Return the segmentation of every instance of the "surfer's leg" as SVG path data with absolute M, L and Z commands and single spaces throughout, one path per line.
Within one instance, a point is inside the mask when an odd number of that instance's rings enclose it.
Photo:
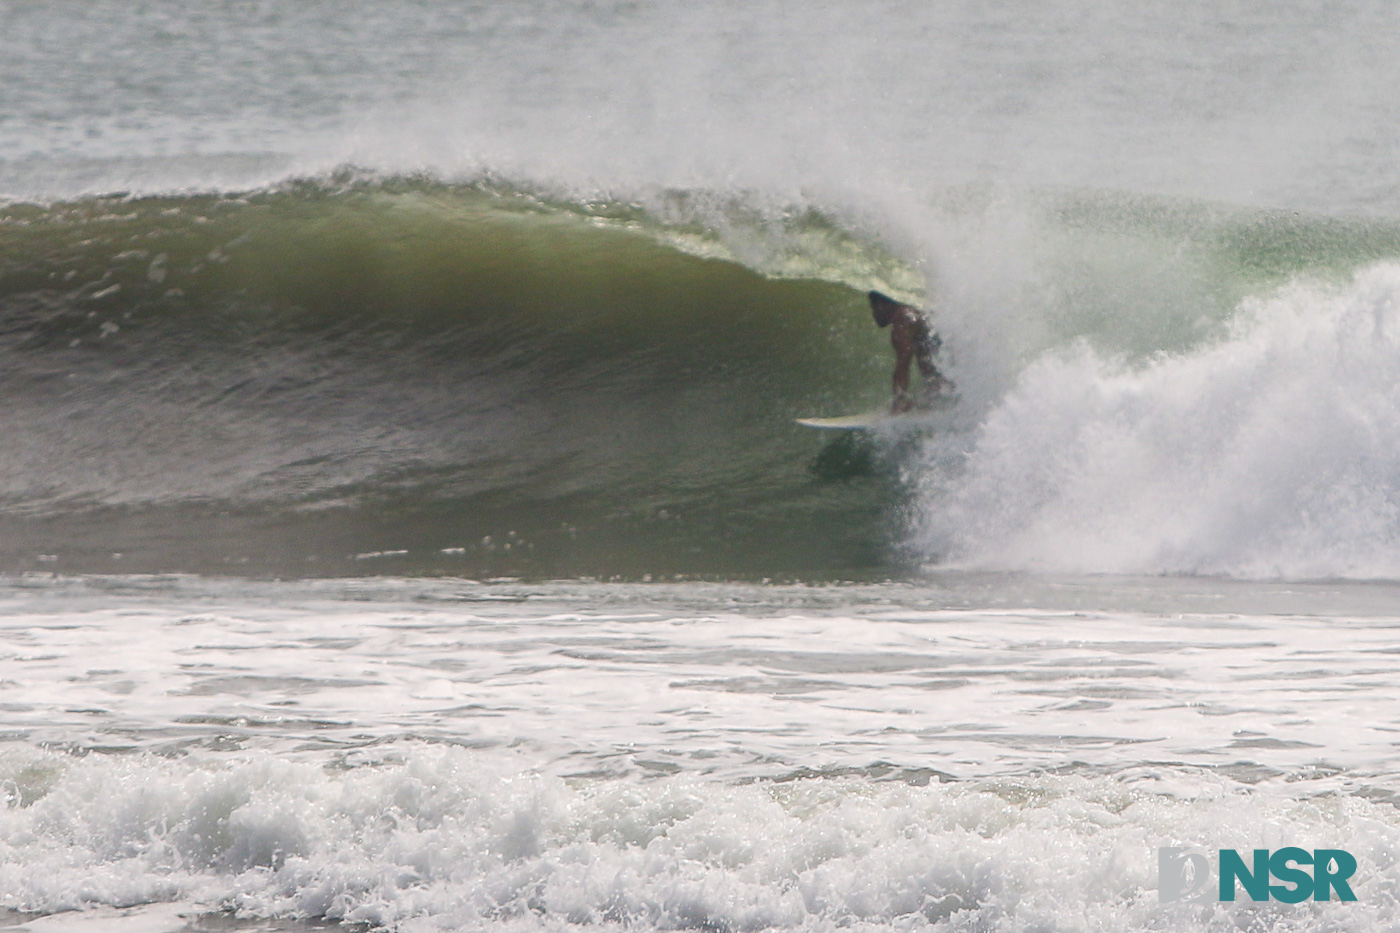
M 923 397 L 929 400 L 945 391 L 951 391 L 955 388 L 953 383 L 941 374 L 934 364 L 930 353 L 922 352 L 917 355 L 917 363 L 924 380 Z

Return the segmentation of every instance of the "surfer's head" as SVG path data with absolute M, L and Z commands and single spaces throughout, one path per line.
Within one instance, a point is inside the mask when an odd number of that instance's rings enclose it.
M 892 299 L 882 293 L 872 290 L 868 294 L 874 320 L 879 327 L 884 328 L 891 324 L 900 305 Z

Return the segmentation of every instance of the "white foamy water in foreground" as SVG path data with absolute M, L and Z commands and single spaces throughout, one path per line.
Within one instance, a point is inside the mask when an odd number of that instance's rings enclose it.
M 0 906 L 33 912 L 171 902 L 189 917 L 229 910 L 245 918 L 349 918 L 411 930 L 627 925 L 643 928 L 1231 929 L 1248 915 L 1268 929 L 1381 929 L 1397 905 L 1395 780 L 1400 706 L 1387 689 L 1400 669 L 1400 619 L 1393 585 L 1269 585 L 1187 580 L 1037 579 L 948 575 L 923 586 L 754 587 L 726 584 L 607 585 L 392 581 L 267 584 L 172 578 L 10 579 L 0 615 Z M 1358 856 L 1357 904 L 1184 907 L 1156 903 L 1155 846 L 1274 847 L 1343 848 Z M 69 914 L 68 926 L 109 915 Z

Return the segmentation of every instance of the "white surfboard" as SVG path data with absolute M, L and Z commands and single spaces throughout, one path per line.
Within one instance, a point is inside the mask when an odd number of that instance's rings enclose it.
M 821 430 L 842 430 L 846 431 L 894 429 L 923 426 L 928 423 L 927 416 L 932 412 L 948 408 L 956 404 L 959 396 L 953 395 L 938 396 L 930 405 L 899 414 L 892 414 L 888 409 L 884 409 L 857 414 L 826 418 L 808 418 L 796 419 L 797 424 Z
M 907 416 L 893 415 L 886 409 L 858 414 L 826 418 L 810 418 L 796 419 L 797 424 L 822 430 L 864 430 L 873 429 L 904 420 L 908 420 Z

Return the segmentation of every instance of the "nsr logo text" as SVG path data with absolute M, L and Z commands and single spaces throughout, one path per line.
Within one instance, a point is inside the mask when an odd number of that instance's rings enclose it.
M 1158 848 L 1158 889 L 1160 902 L 1205 901 L 1215 892 L 1222 903 L 1235 901 L 1238 886 L 1254 901 L 1276 900 L 1287 903 L 1299 903 L 1310 898 L 1316 901 L 1342 900 L 1355 901 L 1356 897 L 1347 881 L 1357 870 L 1357 860 L 1346 851 L 1338 849 L 1318 849 L 1311 852 L 1297 847 L 1287 847 L 1271 852 L 1267 849 L 1253 849 L 1251 866 L 1235 849 L 1218 850 L 1218 890 L 1211 890 L 1211 867 L 1205 855 L 1187 852 L 1179 847 Z M 1312 866 L 1311 873 L 1302 866 Z

